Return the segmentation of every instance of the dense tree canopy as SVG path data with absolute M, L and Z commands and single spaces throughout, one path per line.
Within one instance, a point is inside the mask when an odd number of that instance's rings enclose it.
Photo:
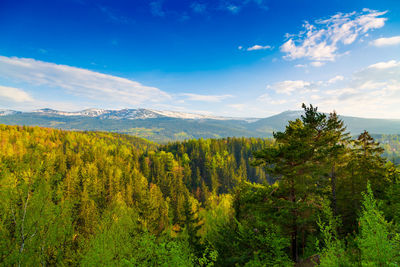
M 400 202 L 400 170 L 394 161 L 398 140 L 396 136 L 377 137 L 381 140 L 389 140 L 381 145 L 365 131 L 355 138 L 350 137 L 343 122 L 333 113 L 326 115 L 318 112 L 317 108 L 304 106 L 305 115 L 289 123 L 284 131 L 275 133 L 273 139 L 239 138 L 189 140 L 160 145 L 126 135 L 97 132 L 74 132 L 35 127 L 0 126 L 0 266 L 74 265 L 94 266 L 292 266 L 294 262 L 316 261 L 323 266 L 384 266 L 387 261 L 394 266 L 399 264 Z

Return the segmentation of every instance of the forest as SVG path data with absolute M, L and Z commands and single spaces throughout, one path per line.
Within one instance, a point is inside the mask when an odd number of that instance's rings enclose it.
M 77 132 L 38 127 L 0 125 L 0 266 L 400 266 L 400 169 L 398 157 L 400 146 L 399 135 L 373 136 L 365 131 L 354 137 L 347 132 L 346 126 L 336 113 L 326 114 L 318 112 L 316 107 L 303 105 L 304 115 L 288 123 L 284 131 L 274 133 L 273 138 L 233 138 L 187 140 L 160 145 L 143 139 L 123 134 L 99 132 Z

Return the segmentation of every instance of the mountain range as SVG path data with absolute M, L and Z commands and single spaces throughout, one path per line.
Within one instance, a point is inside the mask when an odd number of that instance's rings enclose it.
M 282 131 L 289 120 L 294 120 L 302 115 L 303 111 L 286 111 L 276 115 L 265 118 L 240 118 L 205 115 L 172 111 L 163 111 L 148 109 L 124 109 L 118 110 L 90 109 L 74 112 L 66 112 L 46 108 L 29 112 L 25 112 L 10 110 L 0 110 L 0 124 L 15 125 L 23 125 L 49 127 L 71 130 L 106 131 L 124 133 L 142 137 L 157 142 L 163 142 L 195 138 L 218 138 L 234 136 L 255 137 L 271 137 L 274 131 Z M 400 134 L 400 119 L 377 119 L 340 116 L 344 120 L 348 130 L 352 135 L 356 135 L 366 130 L 373 134 Z

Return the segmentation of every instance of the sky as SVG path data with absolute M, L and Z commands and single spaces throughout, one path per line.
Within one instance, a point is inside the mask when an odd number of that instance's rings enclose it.
M 400 119 L 400 2 L 396 0 L 331 1 L 311 0 L 125 0 L 116 1 L 90 0 L 0 0 L 0 108 L 27 111 L 43 108 L 71 111 L 93 108 L 109 109 L 144 108 L 237 117 L 265 117 L 289 110 L 300 110 L 302 103 L 312 104 L 325 112 L 335 111 L 342 115 L 362 117 Z

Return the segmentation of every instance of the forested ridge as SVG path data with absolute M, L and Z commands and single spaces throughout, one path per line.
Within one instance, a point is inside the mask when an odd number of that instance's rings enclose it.
M 299 119 L 289 122 L 285 131 L 274 133 L 274 139 L 245 138 L 203 139 L 178 142 L 161 145 L 127 135 L 110 133 L 64 131 L 46 128 L 0 125 L 0 266 L 281 266 L 291 266 L 295 264 L 319 264 L 323 266 L 400 266 L 400 167 L 395 164 L 399 141 L 398 136 L 376 136 L 381 145 L 367 131 L 354 138 L 347 133 L 345 126 L 335 113 L 327 115 L 318 112 L 317 108 L 304 106 L 305 114 Z
M 38 126 L 77 131 L 97 131 L 114 132 L 138 136 L 155 142 L 164 144 L 168 142 L 204 138 L 224 138 L 233 136 L 248 137 L 271 138 L 274 132 L 283 131 L 288 121 L 299 117 L 304 111 L 287 111 L 265 118 L 249 118 L 245 119 L 224 117 L 217 118 L 187 119 L 173 116 L 174 112 L 170 112 L 172 117 L 158 114 L 151 110 L 140 109 L 102 110 L 100 115 L 94 116 L 85 116 L 84 113 L 94 113 L 90 110 L 73 113 L 74 114 L 48 109 L 43 109 L 35 112 L 0 111 L 0 124 Z M 346 116 L 339 116 L 347 124 L 349 132 L 353 135 L 359 135 L 363 130 L 367 130 L 376 137 L 389 137 L 388 134 L 400 134 L 400 120 L 359 118 Z M 193 114 L 186 114 L 190 118 Z

